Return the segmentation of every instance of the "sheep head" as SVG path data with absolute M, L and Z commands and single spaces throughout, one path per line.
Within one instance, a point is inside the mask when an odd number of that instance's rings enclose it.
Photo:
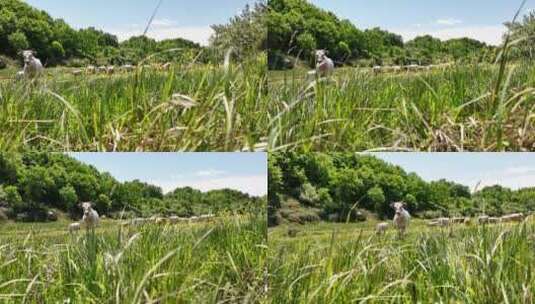
M 34 59 L 34 51 L 30 50 L 25 50 L 21 52 L 24 60 L 24 63 L 27 64 Z

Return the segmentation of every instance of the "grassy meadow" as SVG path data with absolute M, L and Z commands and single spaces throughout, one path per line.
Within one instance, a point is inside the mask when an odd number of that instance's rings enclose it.
M 210 303 L 257 303 L 265 301 L 266 237 L 266 224 L 263 218 L 254 216 L 239 218 L 220 218 L 208 223 L 161 225 L 150 224 L 142 227 L 121 227 L 118 221 L 104 220 L 95 233 L 80 231 L 70 234 L 67 230 L 68 221 L 44 224 L 4 223 L 0 231 L 0 303 Z
M 307 71 L 301 68 L 289 71 L 270 71 L 268 77 L 270 120 L 269 147 L 273 150 L 319 151 L 327 149 L 332 151 L 530 151 L 534 149 L 535 139 L 534 104 L 535 98 L 535 66 L 527 62 L 503 65 L 456 65 L 446 68 L 436 68 L 429 71 L 373 74 L 370 69 L 338 68 L 330 79 L 307 79 Z
M 535 261 L 535 223 L 529 220 L 521 224 L 477 225 L 465 226 L 461 224 L 450 228 L 427 227 L 422 220 L 412 220 L 408 235 L 400 240 L 391 225 L 386 235 L 379 236 L 375 234 L 375 222 L 347 224 L 320 223 L 301 226 L 291 226 L 283 225 L 269 230 L 269 266 L 270 298 L 272 303 L 533 303 L 535 291 L 535 280 L 533 268 Z M 297 234 L 292 237 L 288 236 L 290 230 Z
M 137 68 L 135 72 L 110 75 L 72 75 L 72 70 L 67 68 L 47 69 L 45 76 L 33 81 L 18 81 L 14 79 L 15 70 L 9 69 L 1 72 L 0 77 L 0 150 L 7 151 L 30 149 L 45 151 L 234 151 L 261 149 L 265 145 L 266 127 L 268 120 L 266 90 L 266 59 L 263 54 L 239 64 L 235 63 L 215 65 L 191 64 L 174 65 L 169 72 L 155 69 Z

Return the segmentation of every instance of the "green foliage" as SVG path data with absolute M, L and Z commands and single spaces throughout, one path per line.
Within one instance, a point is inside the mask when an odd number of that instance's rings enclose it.
M 220 214 L 231 213 L 236 214 L 265 213 L 266 198 L 253 197 L 235 190 L 226 189 L 203 192 L 190 188 L 178 188 L 167 194 L 163 194 L 161 188 L 137 180 L 120 183 L 107 173 L 101 173 L 91 166 L 86 165 L 66 155 L 60 154 L 34 153 L 14 154 L 4 153 L 0 155 L 0 170 L 8 173 L 4 179 L 0 180 L 0 189 L 3 190 L 0 197 L 0 208 L 4 203 L 14 218 L 18 215 L 26 220 L 46 220 L 46 212 L 50 207 L 68 213 L 75 218 L 82 216 L 79 203 L 88 201 L 93 202 L 96 210 L 101 214 L 117 214 L 124 210 L 133 214 L 147 217 L 157 214 L 187 216 L 206 214 Z
M 62 206 L 64 210 L 75 210 L 76 205 L 79 201 L 78 196 L 75 189 L 70 185 L 64 187 L 59 190 L 60 199 Z
M 7 186 L 3 188 L 5 202 L 6 202 L 8 207 L 14 210 L 18 210 L 22 209 L 22 200 L 21 196 L 18 191 L 17 187 L 13 186 Z
M 535 121 L 524 119 L 535 113 L 531 105 L 535 102 L 532 91 L 535 86 L 535 65 L 525 62 L 507 64 L 501 72 L 497 66 L 485 64 L 458 64 L 423 72 L 372 74 L 371 69 L 338 68 L 333 75 L 334 81 L 311 83 L 305 69 L 297 68 L 292 71 L 268 71 L 269 83 L 268 96 L 272 130 L 268 141 L 272 150 L 325 151 L 359 151 L 372 150 L 441 152 L 476 151 L 531 151 L 534 138 Z M 499 79 L 501 83 L 499 91 L 495 90 Z
M 71 234 L 66 231 L 68 222 L 30 224 L 20 223 L 2 223 L 0 234 L 0 244 L 2 244 L 0 286 L 9 286 L 9 292 L 2 294 L 2 303 L 77 303 L 81 304 L 98 303 L 129 303 L 136 304 L 154 302 L 165 304 L 178 303 L 242 303 L 245 298 L 247 303 L 263 303 L 265 296 L 267 233 L 265 218 L 261 214 L 241 217 L 220 217 L 209 223 L 166 225 L 149 224 L 142 227 L 122 228 L 117 221 L 102 220 L 95 233 L 76 232 Z M 27 286 L 33 279 L 42 277 L 38 284 L 34 284 L 29 292 Z
M 514 22 L 515 23 L 509 22 L 505 24 L 510 32 L 511 40 L 513 43 L 511 52 L 513 57 L 518 58 L 525 58 L 531 61 L 535 59 L 535 9 L 533 9 L 524 16 L 522 20 Z
M 453 60 L 470 62 L 493 61 L 494 48 L 475 40 L 466 38 L 449 40 L 444 42 L 430 36 L 417 37 L 412 41 L 404 43 L 401 36 L 378 28 L 360 30 L 348 20 L 339 19 L 335 14 L 319 8 L 305 0 L 269 0 L 268 26 L 269 68 L 274 69 L 282 69 L 281 60 L 274 54 L 286 54 L 303 59 L 307 62 L 313 63 L 313 59 L 310 50 L 316 48 L 328 50 L 336 62 L 357 65 L 367 59 L 371 59 L 367 65 L 382 65 L 429 64 Z
M 269 247 L 270 299 L 272 303 L 482 303 L 530 303 L 535 287 L 535 278 L 532 274 L 535 258 L 533 254 L 535 226 L 532 220 L 519 224 L 455 226 L 447 228 L 427 227 L 423 221 L 417 219 L 412 221 L 407 235 L 401 240 L 394 228 L 389 228 L 385 235 L 377 236 L 375 230 L 376 221 L 354 224 L 344 224 L 322 223 L 301 228 L 296 238 L 288 236 L 288 231 L 295 229 L 293 225 L 274 228 L 269 231 Z
M 15 53 L 17 53 L 21 51 L 29 48 L 29 43 L 24 33 L 19 31 L 18 31 L 8 35 L 8 41 L 11 47 Z
M 240 62 L 249 56 L 255 56 L 265 49 L 267 33 L 265 25 L 265 6 L 258 4 L 253 8 L 247 6 L 240 15 L 232 18 L 228 24 L 212 26 L 215 32 L 210 48 L 203 48 L 198 44 L 181 38 L 158 41 L 144 36 L 133 37 L 120 43 L 116 36 L 93 27 L 76 30 L 71 27 L 62 19 L 54 19 L 44 11 L 36 9 L 21 0 L 3 0 L 0 9 L 0 54 L 5 54 L 13 58 L 19 58 L 18 51 L 25 49 L 32 49 L 36 51 L 38 57 L 48 66 L 68 63 L 74 60 L 86 60 L 93 64 L 138 64 L 149 57 L 152 62 L 162 62 L 190 63 L 195 59 L 199 62 L 208 63 L 220 62 L 224 54 L 231 46 L 234 50 L 237 58 Z
M 227 50 L 232 48 L 234 53 L 235 57 L 241 60 L 246 57 L 255 56 L 266 49 L 267 30 L 265 18 L 266 14 L 266 7 L 259 2 L 252 7 L 248 5 L 242 10 L 240 14 L 230 19 L 229 23 L 222 25 L 213 25 L 214 34 L 211 38 L 211 47 L 222 50 Z
M 273 219 L 280 217 L 287 218 L 298 210 L 304 212 L 311 208 L 319 209 L 323 219 L 334 221 L 344 221 L 348 218 L 358 220 L 366 211 L 376 213 L 380 218 L 393 217 L 393 210 L 389 204 L 398 201 L 405 201 L 412 215 L 424 217 L 453 216 L 485 214 L 496 216 L 508 213 L 535 210 L 535 187 L 515 191 L 499 186 L 486 187 L 473 194 L 467 186 L 444 180 L 427 182 L 413 173 L 408 174 L 400 167 L 392 165 L 370 155 L 358 155 L 351 153 L 305 153 L 287 152 L 270 154 L 269 161 L 270 174 L 277 176 L 275 184 L 269 184 L 270 197 L 284 198 L 284 202 L 269 200 L 269 208 Z M 289 207 L 287 201 L 294 202 Z

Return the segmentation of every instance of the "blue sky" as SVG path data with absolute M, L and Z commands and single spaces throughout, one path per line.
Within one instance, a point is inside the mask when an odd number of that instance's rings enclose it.
M 390 163 L 398 165 L 405 169 L 408 172 L 414 172 L 427 181 L 438 180 L 443 178 L 448 180 L 457 182 L 468 186 L 473 190 L 476 185 L 481 181 L 481 187 L 499 184 L 514 189 L 529 187 L 535 187 L 535 153 L 524 153 L 374 153 L 374 155 Z
M 393 31 L 402 35 L 406 40 L 411 39 L 418 35 L 429 34 L 442 39 L 446 39 L 466 36 L 487 42 L 491 44 L 499 44 L 505 29 L 503 23 L 513 18 L 522 1 L 518 0 L 390 0 L 308 0 L 313 4 L 333 12 L 339 17 L 350 20 L 360 28 L 366 28 L 379 27 Z M 524 12 L 535 8 L 535 0 L 527 0 Z
M 142 34 L 152 13 L 159 0 L 97 0 L 83 1 L 61 0 L 26 0 L 27 3 L 35 7 L 46 11 L 55 18 L 61 18 L 76 28 L 93 26 L 115 34 L 122 40 L 126 39 L 131 36 Z M 159 10 L 148 36 L 158 39 L 182 37 L 206 45 L 212 32 L 210 25 L 226 23 L 229 18 L 237 14 L 249 3 L 254 3 L 254 0 L 164 0 Z
M 267 154 L 263 153 L 69 153 L 69 155 L 87 164 L 93 165 L 100 171 L 108 172 L 120 181 L 130 181 L 136 179 L 159 186 L 166 192 L 171 191 L 177 187 L 189 186 L 204 191 L 225 188 L 235 189 L 255 195 L 265 195 L 267 191 Z

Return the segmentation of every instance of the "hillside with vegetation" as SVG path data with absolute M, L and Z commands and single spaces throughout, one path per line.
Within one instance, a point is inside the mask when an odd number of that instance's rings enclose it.
M 391 202 L 402 201 L 407 203 L 408 209 L 414 217 L 433 218 L 444 216 L 472 216 L 480 214 L 499 215 L 506 213 L 535 210 L 535 187 L 522 189 L 516 191 L 497 185 L 478 189 L 474 192 L 465 185 L 445 180 L 427 182 L 414 173 L 408 173 L 400 167 L 390 164 L 371 155 L 360 155 L 352 153 L 335 153 L 331 154 L 313 153 L 301 154 L 288 152 L 284 153 L 271 154 L 269 160 L 269 184 L 268 211 L 270 225 L 277 225 L 287 221 L 302 223 L 314 221 L 331 221 L 340 222 L 366 220 L 368 218 L 392 218 L 393 210 L 390 206 Z
M 470 63 L 495 61 L 497 49 L 482 42 L 468 38 L 460 38 L 443 41 L 428 35 L 418 37 L 406 43 L 401 36 L 379 28 L 359 29 L 350 21 L 339 18 L 333 13 L 319 8 L 305 0 L 269 0 L 268 27 L 269 65 L 271 69 L 280 69 L 285 67 L 289 58 L 298 58 L 309 64 L 313 63 L 312 51 L 316 49 L 326 49 L 337 64 L 357 66 L 387 65 L 428 64 L 449 62 L 453 61 Z
M 250 55 L 259 51 L 265 44 L 265 30 L 261 21 L 263 9 L 259 4 L 253 7 L 246 6 L 241 15 L 232 18 L 228 24 L 211 26 L 215 32 L 209 47 L 203 47 L 198 44 L 188 40 L 179 38 L 158 41 L 154 39 L 143 36 L 132 37 L 125 41 L 120 42 L 117 36 L 103 31 L 94 27 L 79 29 L 74 29 L 62 19 L 55 19 L 46 12 L 33 7 L 20 0 L 0 0 L 0 68 L 5 67 L 8 63 L 15 64 L 20 58 L 20 50 L 33 49 L 46 66 L 66 65 L 71 66 L 83 66 L 89 64 L 113 64 L 117 65 L 126 64 L 138 64 L 145 59 L 150 56 L 152 61 L 185 63 L 196 61 L 201 63 L 220 62 L 224 56 L 227 49 L 232 48 L 237 52 L 236 59 L 243 59 Z M 241 34 L 239 39 L 235 39 L 237 32 Z
M 108 173 L 99 171 L 92 166 L 82 163 L 68 155 L 40 153 L 8 154 L 0 154 L 0 221 L 9 218 L 20 221 L 33 221 L 54 220 L 48 215 L 51 210 L 67 214 L 74 218 L 79 218 L 82 213 L 78 203 L 88 201 L 93 202 L 96 210 L 102 215 L 113 217 L 122 217 L 162 215 L 176 215 L 186 217 L 211 213 L 220 215 L 226 213 L 239 214 L 265 212 L 265 198 L 253 197 L 235 190 L 226 189 L 203 192 L 188 187 L 175 189 L 165 195 L 160 187 L 137 181 L 120 182 Z

